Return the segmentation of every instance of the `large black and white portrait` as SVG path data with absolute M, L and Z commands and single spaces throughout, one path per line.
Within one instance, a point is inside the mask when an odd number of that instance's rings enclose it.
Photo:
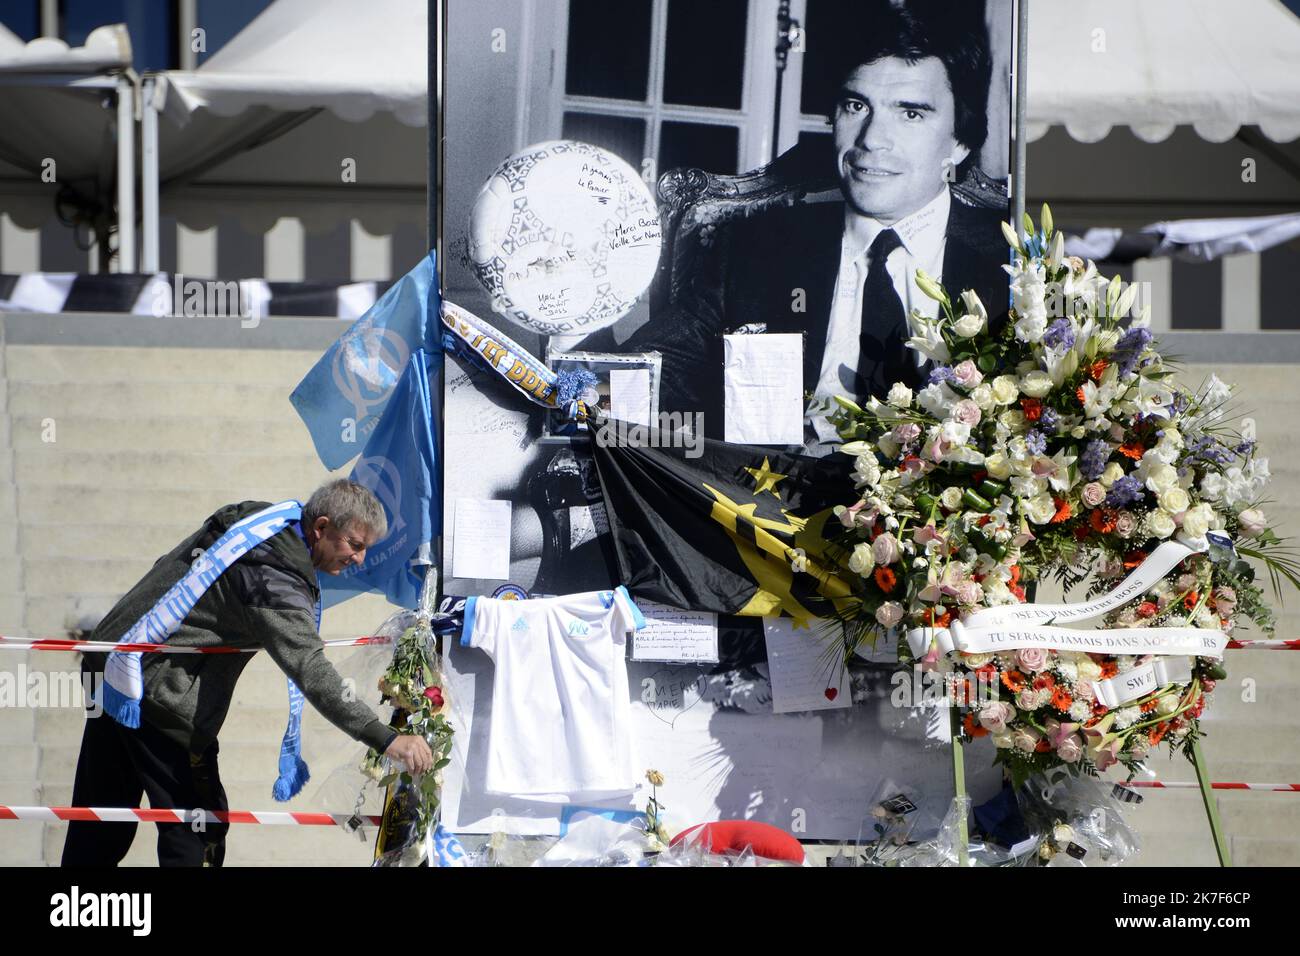
M 497 0 L 448 0 L 442 279 L 444 296 L 493 323 L 539 357 L 585 355 L 600 369 L 654 355 L 655 395 L 641 406 L 679 416 L 707 437 L 828 452 L 830 446 L 807 411 L 810 398 L 882 394 L 894 380 L 916 385 L 928 372 L 904 346 L 913 309 L 933 316 L 937 306 L 915 284 L 919 268 L 956 291 L 975 289 L 994 322 L 1006 306 L 1006 249 L 998 223 L 1007 216 L 1013 0 L 793 0 L 718 0 L 705 4 L 673 0 Z M 596 333 L 543 336 L 500 315 L 472 270 L 468 253 L 469 218 L 479 192 L 501 160 L 533 143 L 574 139 L 607 149 L 641 173 L 658 204 L 664 241 L 653 283 L 628 315 Z M 596 483 L 580 448 L 551 435 L 553 421 L 486 374 L 450 359 L 445 386 L 445 543 L 451 591 L 482 594 L 503 581 L 459 575 L 453 559 L 458 499 L 510 500 L 509 581 L 535 593 L 564 593 L 614 584 Z M 780 391 L 746 403 L 738 366 L 764 360 L 763 383 Z M 775 401 L 785 424 L 775 430 L 767 411 Z

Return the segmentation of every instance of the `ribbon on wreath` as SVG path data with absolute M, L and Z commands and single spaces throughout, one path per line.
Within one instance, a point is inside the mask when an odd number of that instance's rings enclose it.
M 1221 658 L 1229 637 L 1218 629 L 1181 626 L 1130 628 L 1084 631 L 1058 625 L 1093 619 L 1121 607 L 1145 593 L 1186 558 L 1214 547 L 1232 550 L 1231 539 L 1213 531 L 1201 542 L 1165 541 L 1114 589 L 1087 602 L 1056 604 L 1015 604 L 982 609 L 944 628 L 912 628 L 905 635 L 915 657 L 923 657 L 934 643 L 940 654 L 1000 652 L 1030 647 L 1114 655 L 1164 655 L 1176 658 L 1193 656 Z M 1166 664 L 1162 673 L 1182 673 L 1176 665 Z M 1106 689 L 1116 695 L 1126 692 L 1117 685 Z M 1143 672 L 1143 679 L 1157 679 L 1157 672 Z

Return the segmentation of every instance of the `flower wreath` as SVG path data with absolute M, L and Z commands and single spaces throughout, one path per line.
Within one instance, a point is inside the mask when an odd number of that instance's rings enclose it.
M 1277 591 L 1281 577 L 1300 587 L 1294 554 L 1268 526 L 1258 504 L 1270 472 L 1251 434 L 1243 435 L 1230 424 L 1230 388 L 1215 377 L 1194 392 L 1179 385 L 1147 328 L 1149 306 L 1130 318 L 1138 287 L 1100 276 L 1094 263 L 1063 255 L 1064 242 L 1044 205 L 1041 231 L 1025 216 L 1027 239 L 1003 224 L 1016 261 L 1010 266 L 1012 308 L 995 328 L 978 296 L 967 290 L 954 301 L 936 281 L 918 272 L 918 286 L 941 306 L 935 320 L 913 312 L 915 335 L 908 343 L 933 362 L 927 386 L 915 393 L 902 383 L 862 407 L 842 398 L 829 417 L 853 458 L 857 501 L 834 509 L 843 527 L 835 537 L 853 577 L 854 601 L 837 612 L 848 654 L 886 633 L 899 634 L 900 658 L 945 673 L 966 737 L 992 736 L 999 761 L 1015 781 L 1063 764 L 1094 773 L 1118 762 L 1131 768 L 1161 742 L 1188 752 L 1217 681 L 1225 677 L 1221 652 L 1234 625 L 1244 617 L 1269 634 L 1274 621 L 1247 557 L 1263 561 Z M 1027 588 L 1051 573 L 1068 589 L 1093 576 L 1084 604 L 1029 605 Z M 1101 618 L 1107 630 L 1069 631 L 1061 623 Z

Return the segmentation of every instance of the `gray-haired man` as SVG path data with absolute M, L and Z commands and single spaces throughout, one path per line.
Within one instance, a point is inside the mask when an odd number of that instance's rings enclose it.
M 345 691 L 344 681 L 325 657 L 317 626 L 318 572 L 338 574 L 350 564 L 364 562 L 366 550 L 387 533 L 384 509 L 369 490 L 343 478 L 321 486 L 301 509 L 301 517 L 241 555 L 207 587 L 166 642 L 169 646 L 263 648 L 317 710 L 346 733 L 420 773 L 432 768 L 432 753 L 422 738 L 397 734 Z M 249 654 L 154 654 L 141 654 L 143 684 L 138 727 L 125 726 L 104 714 L 86 721 L 72 798 L 74 806 L 135 807 L 146 793 L 152 808 L 228 809 L 217 766 L 217 737 Z M 222 507 L 166 555 L 113 608 L 93 631 L 92 640 L 119 642 L 232 526 L 271 507 L 267 502 L 247 501 Z M 64 847 L 62 865 L 115 865 L 125 856 L 135 836 L 135 823 L 71 822 Z M 189 824 L 157 824 L 159 865 L 222 865 L 226 824 L 210 824 L 198 832 Z M 82 669 L 100 677 L 107 657 L 98 653 L 86 655 Z

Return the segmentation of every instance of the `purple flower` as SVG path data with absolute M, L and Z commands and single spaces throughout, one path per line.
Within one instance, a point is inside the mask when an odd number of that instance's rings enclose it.
M 1046 407 L 1042 409 L 1038 425 L 1040 429 L 1044 434 L 1049 435 L 1055 434 L 1059 423 L 1059 415 L 1056 410 L 1050 407 Z
M 1144 492 L 1142 483 L 1133 475 L 1126 475 L 1114 481 L 1106 498 L 1106 503 L 1109 507 L 1117 508 L 1142 501 Z
M 951 382 L 955 380 L 955 374 L 953 369 L 948 366 L 937 366 L 930 371 L 928 382 L 930 384 L 935 384 L 941 382 Z
M 1029 431 L 1025 438 L 1026 446 L 1030 452 L 1037 454 L 1041 454 L 1045 451 L 1047 443 L 1046 436 L 1040 431 L 1036 429 Z
M 1065 318 L 1060 318 L 1050 324 L 1042 337 L 1043 344 L 1050 348 L 1071 348 L 1075 342 L 1075 335 L 1070 321 Z
M 1153 337 L 1151 331 L 1146 328 L 1130 328 L 1121 337 L 1114 350 L 1112 358 L 1119 366 L 1119 373 L 1122 377 L 1132 372 L 1137 365 L 1138 358 L 1150 343 Z
M 1111 446 L 1104 440 L 1097 439 L 1089 442 L 1079 459 L 1079 467 L 1082 474 L 1089 480 L 1095 480 L 1100 477 L 1104 470 L 1111 452 Z

